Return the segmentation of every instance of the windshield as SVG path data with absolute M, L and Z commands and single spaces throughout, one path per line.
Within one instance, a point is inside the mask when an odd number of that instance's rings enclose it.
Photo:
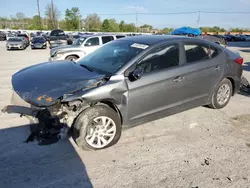
M 79 64 L 88 67 L 94 71 L 106 74 L 112 74 L 119 70 L 119 69 L 138 54 L 147 48 L 141 48 L 139 44 L 139 46 L 134 44 L 134 43 L 135 42 L 122 40 L 122 41 L 117 40 L 106 44 L 95 51 L 89 54 L 83 58 L 78 61 Z M 140 45 L 143 46 L 147 46 L 145 45 Z
M 41 37 L 35 37 L 35 39 L 34 37 L 32 41 L 35 42 L 39 42 L 43 43 L 46 42 L 45 38 Z
M 71 45 L 77 46 L 81 45 L 86 39 L 86 38 L 81 37 L 77 39 L 73 42 L 73 44 Z
M 64 31 L 60 30 L 53 30 L 52 32 L 51 30 L 50 36 L 65 36 L 65 35 Z
M 22 41 L 22 39 L 18 38 L 11 38 L 7 41 Z

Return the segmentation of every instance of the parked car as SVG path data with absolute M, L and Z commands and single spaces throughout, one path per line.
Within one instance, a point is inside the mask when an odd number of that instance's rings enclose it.
M 1 31 L 0 32 L 0 41 L 5 41 L 7 39 L 6 35 L 7 34 Z
M 240 38 L 240 41 L 249 41 L 250 39 L 250 37 L 246 35 L 241 34 L 239 35 L 235 35 Z
M 9 38 L 6 43 L 6 49 L 8 50 L 17 49 L 24 50 L 26 48 L 26 44 L 24 39 L 21 37 L 11 37 L 13 38 Z
M 68 45 L 68 39 L 64 31 L 59 29 L 55 29 L 57 30 L 52 30 L 49 35 L 48 40 L 50 47 L 50 49 L 56 47 L 64 45 Z
M 81 58 L 94 51 L 106 43 L 121 38 L 125 37 L 125 35 L 117 34 L 119 35 L 104 35 L 98 34 L 100 35 L 86 35 L 75 40 L 73 44 L 69 46 L 63 46 L 51 49 L 50 52 L 50 56 L 49 61 L 66 60 L 70 60 L 75 61 L 80 58 Z
M 21 33 L 16 36 L 18 37 L 24 37 L 26 40 L 27 46 L 29 46 L 30 42 L 29 36 L 28 35 L 24 33 Z
M 234 35 L 224 35 L 224 36 L 227 42 L 228 41 L 229 42 L 242 41 L 242 39 L 241 38 Z
M 227 41 L 223 38 L 210 35 L 207 35 L 199 37 L 205 40 L 206 40 L 216 43 L 225 47 L 226 45 L 227 47 Z
M 47 42 L 45 38 L 41 36 L 36 36 L 38 37 L 33 37 L 30 43 L 31 47 L 31 49 L 46 49 L 47 47 Z
M 17 34 L 15 33 L 9 32 L 8 34 L 7 32 L 7 37 L 6 39 L 8 42 L 9 38 L 17 37 Z
M 231 97 L 237 93 L 241 82 L 243 58 L 227 49 L 212 42 L 194 38 L 175 36 L 137 36 L 125 38 L 108 43 L 76 62 L 68 61 L 63 61 L 56 63 L 44 63 L 32 66 L 19 71 L 12 76 L 13 96 L 19 97 L 33 107 L 7 106 L 1 111 L 9 113 L 18 113 L 36 118 L 41 123 L 36 125 L 36 133 L 43 138 L 41 134 L 46 134 L 52 130 L 56 138 L 60 138 L 65 124 L 72 128 L 72 135 L 77 145 L 83 149 L 92 150 L 104 149 L 117 143 L 121 135 L 122 127 L 136 125 L 199 106 L 208 105 L 216 109 L 221 109 L 229 103 Z

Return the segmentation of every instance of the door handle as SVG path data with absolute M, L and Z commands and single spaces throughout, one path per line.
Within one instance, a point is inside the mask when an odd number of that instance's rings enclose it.
M 220 69 L 220 66 L 216 66 L 215 69 L 217 71 L 221 70 Z
M 173 78 L 173 82 L 178 82 L 182 81 L 183 77 L 179 76 L 177 76 L 174 80 Z

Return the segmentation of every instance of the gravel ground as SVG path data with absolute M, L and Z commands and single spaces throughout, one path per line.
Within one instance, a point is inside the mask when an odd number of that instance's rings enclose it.
M 221 110 L 214 110 L 203 107 L 197 108 L 146 124 L 124 131 L 120 143 L 108 149 L 96 152 L 85 152 L 78 149 L 72 139 L 61 141 L 51 146 L 39 146 L 35 143 L 26 144 L 22 142 L 27 138 L 29 131 L 27 120 L 16 115 L 0 114 L 1 121 L 0 128 L 0 188 L 14 188 L 19 187 L 29 188 L 72 187 L 76 188 L 89 187 L 105 188 L 114 187 L 120 188 L 173 187 L 198 188 L 213 187 L 224 188 L 235 187 L 246 188 L 250 186 L 250 113 L 249 96 L 239 94 L 232 99 L 228 106 Z M 0 42 L 1 67 L 0 72 L 0 109 L 9 104 L 11 93 L 11 75 L 22 68 L 34 64 L 47 61 L 49 54 L 49 50 L 38 50 L 32 51 L 28 48 L 24 51 L 5 51 L 5 42 Z M 250 81 L 250 57 L 250 43 L 233 43 L 231 48 L 240 52 L 245 59 L 244 74 Z

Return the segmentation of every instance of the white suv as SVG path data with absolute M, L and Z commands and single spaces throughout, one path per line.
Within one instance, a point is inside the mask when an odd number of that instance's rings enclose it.
M 121 38 L 125 37 L 126 36 L 121 34 L 111 35 L 104 34 L 100 35 L 84 35 L 77 39 L 77 41 L 76 39 L 72 45 L 67 45 L 54 48 L 50 49 L 50 54 L 49 61 L 66 60 L 70 60 L 74 61 L 85 56 L 86 55 L 94 51 L 104 44 L 111 41 Z

